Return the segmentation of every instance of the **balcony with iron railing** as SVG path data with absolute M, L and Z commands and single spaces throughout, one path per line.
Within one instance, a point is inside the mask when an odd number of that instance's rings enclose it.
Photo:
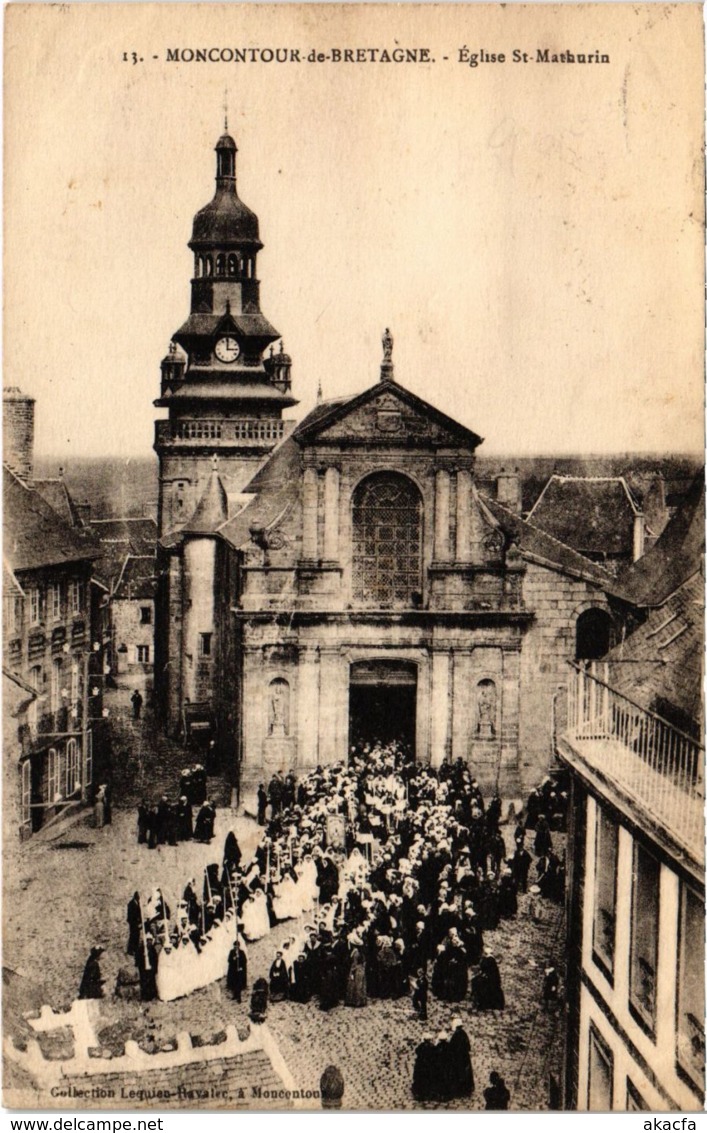
M 292 427 L 292 423 L 275 418 L 212 419 L 205 418 L 194 418 L 163 421 L 156 421 L 156 444 L 187 448 L 196 442 L 200 443 L 207 442 L 214 447 L 235 447 L 272 446 L 281 440 Z
M 605 785 L 628 805 L 638 823 L 649 823 L 653 832 L 662 831 L 678 850 L 686 852 L 701 869 L 704 864 L 704 747 L 691 737 L 607 684 L 608 667 L 600 662 L 587 669 L 573 664 L 569 687 L 566 728 L 556 741 L 559 753 L 580 772 L 587 771 L 593 781 Z

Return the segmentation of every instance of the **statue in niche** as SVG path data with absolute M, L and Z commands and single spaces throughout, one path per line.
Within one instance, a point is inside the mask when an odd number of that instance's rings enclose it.
M 278 678 L 271 682 L 270 688 L 269 724 L 268 735 L 281 737 L 289 735 L 289 701 L 290 689 L 286 680 Z
M 493 530 L 485 538 L 483 542 L 486 560 L 492 562 L 499 562 L 503 558 L 504 542 L 503 534 L 497 530 Z
M 491 679 L 484 679 L 477 685 L 477 720 L 476 735 L 482 739 L 493 739 L 496 735 L 496 685 Z

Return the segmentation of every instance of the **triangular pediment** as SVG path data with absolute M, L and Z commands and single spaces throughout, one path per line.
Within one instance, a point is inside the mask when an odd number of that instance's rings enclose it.
M 475 449 L 483 439 L 395 382 L 385 381 L 377 384 L 357 397 L 338 403 L 309 426 L 297 431 L 296 438 L 301 443 L 382 443 L 427 446 Z

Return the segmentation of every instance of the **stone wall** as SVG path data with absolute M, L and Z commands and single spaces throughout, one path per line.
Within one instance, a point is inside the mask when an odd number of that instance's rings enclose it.
M 575 628 L 578 615 L 591 606 L 609 610 L 604 592 L 598 587 L 584 581 L 530 562 L 524 581 L 525 606 L 535 614 L 535 619 L 524 635 L 520 660 L 520 719 L 519 742 L 521 784 L 524 794 L 541 780 L 553 760 L 553 702 L 560 714 L 563 710 L 564 699 L 562 691 L 567 685 L 569 672 L 567 663 L 575 659 Z

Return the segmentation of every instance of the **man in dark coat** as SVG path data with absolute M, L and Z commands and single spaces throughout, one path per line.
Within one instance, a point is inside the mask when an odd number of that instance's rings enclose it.
M 168 839 L 170 823 L 171 823 L 171 810 L 167 796 L 163 795 L 157 807 L 156 824 L 156 839 L 158 844 L 165 844 Z
M 496 1071 L 491 1072 L 489 1080 L 490 1084 L 484 1091 L 485 1105 L 485 1110 L 508 1110 L 510 1098 L 510 1094 L 505 1084 L 504 1080 Z
M 103 986 L 105 981 L 102 977 L 99 960 L 104 950 L 101 946 L 95 946 L 91 948 L 90 954 L 85 966 L 78 994 L 78 999 L 96 999 L 103 998 Z
M 264 827 L 266 820 L 266 811 L 268 803 L 268 797 L 263 784 L 261 782 L 258 787 L 257 796 L 257 824 Z
M 514 879 L 518 887 L 523 893 L 527 893 L 529 871 L 532 860 L 531 855 L 522 844 L 518 844 L 510 863 Z
M 198 813 L 194 829 L 194 840 L 200 842 L 207 843 L 211 841 L 214 835 L 215 808 L 212 803 L 205 802 L 201 807 Z
M 474 1091 L 474 1081 L 470 1050 L 470 1042 L 467 1034 L 463 1027 L 461 1018 L 457 1017 L 452 1021 L 452 1032 L 450 1037 L 448 1054 L 452 1072 L 453 1097 L 469 1097 Z
M 158 960 L 153 935 L 147 931 L 142 938 L 140 946 L 135 955 L 135 959 L 139 975 L 141 1001 L 146 1002 L 154 1001 L 157 997 L 156 977 Z
M 139 845 L 148 842 L 149 837 L 150 819 L 151 808 L 149 802 L 143 799 L 141 803 L 138 807 L 137 832 L 137 839 Z
M 131 702 L 133 719 L 136 721 L 140 719 L 143 702 L 143 698 L 138 689 L 135 689 L 130 698 Z
M 420 1021 L 427 1021 L 428 1000 L 429 982 L 424 968 L 420 968 L 415 978 L 412 996 L 412 1006 Z
M 289 974 L 284 960 L 282 951 L 278 951 L 269 971 L 269 981 L 270 1001 L 275 1002 L 283 1001 L 288 998 L 289 988 Z
M 228 957 L 227 988 L 236 1002 L 241 1003 L 242 992 L 247 988 L 247 956 L 236 939 Z

